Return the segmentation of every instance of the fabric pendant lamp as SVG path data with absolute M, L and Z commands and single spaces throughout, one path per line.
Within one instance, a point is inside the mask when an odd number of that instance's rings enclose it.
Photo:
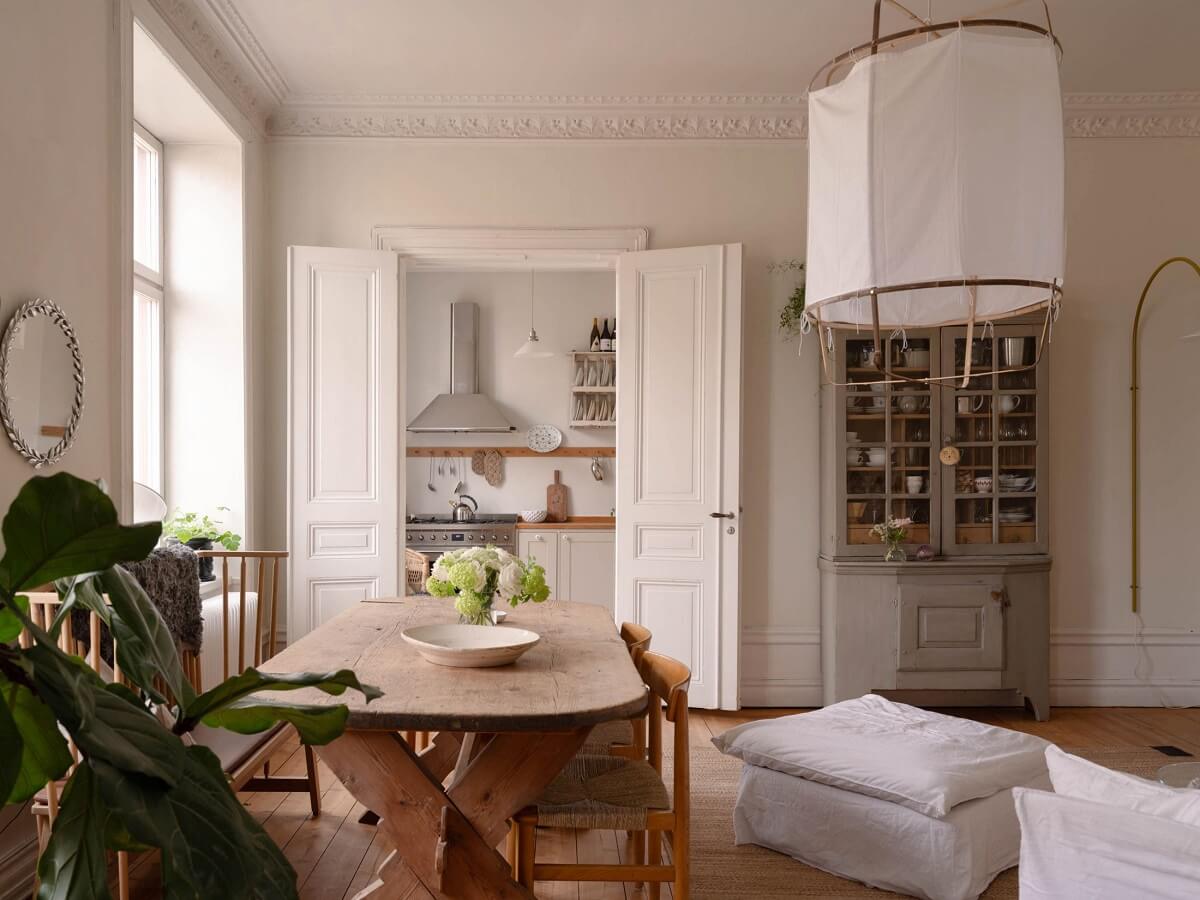
M 899 51 L 860 55 L 843 81 L 809 92 L 809 190 L 806 292 L 810 321 L 825 328 L 892 330 L 979 324 L 1045 309 L 1047 316 L 1060 297 L 1064 271 L 1064 129 L 1057 47 L 1052 34 L 1006 34 L 954 26 L 937 37 Z

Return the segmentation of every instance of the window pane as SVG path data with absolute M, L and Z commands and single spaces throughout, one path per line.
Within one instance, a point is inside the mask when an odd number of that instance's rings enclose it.
M 160 272 L 159 250 L 160 246 L 159 152 L 135 134 L 134 141 L 134 261 L 155 272 Z
M 135 290 L 134 296 L 133 417 L 134 479 L 161 493 L 163 489 L 162 456 L 162 369 L 160 317 L 161 313 L 161 300 Z

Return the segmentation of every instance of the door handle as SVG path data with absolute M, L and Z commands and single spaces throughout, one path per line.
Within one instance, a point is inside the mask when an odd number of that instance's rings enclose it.
M 718 518 L 734 519 L 736 515 L 732 512 L 722 513 L 718 512 L 709 513 L 711 518 L 720 519 Z

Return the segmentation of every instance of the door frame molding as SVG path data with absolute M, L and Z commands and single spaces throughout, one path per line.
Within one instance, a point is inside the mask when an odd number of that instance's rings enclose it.
M 649 229 L 641 226 L 597 228 L 562 227 L 417 226 L 377 225 L 371 228 L 371 248 L 397 252 L 407 261 L 409 271 L 440 270 L 500 271 L 528 269 L 586 271 L 615 270 L 618 257 L 625 252 L 648 249 Z

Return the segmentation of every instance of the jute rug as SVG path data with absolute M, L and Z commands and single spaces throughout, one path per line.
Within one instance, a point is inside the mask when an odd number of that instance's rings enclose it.
M 691 759 L 692 827 L 692 896 L 697 900 L 756 900 L 760 898 L 866 898 L 880 900 L 902 896 L 873 888 L 814 869 L 781 854 L 753 845 L 734 846 L 732 815 L 742 763 L 710 748 L 694 748 Z M 1110 768 L 1148 777 L 1171 760 L 1151 749 L 1088 747 L 1064 749 Z M 1018 900 L 1018 884 L 1015 867 L 1001 874 L 982 896 L 983 900 Z

